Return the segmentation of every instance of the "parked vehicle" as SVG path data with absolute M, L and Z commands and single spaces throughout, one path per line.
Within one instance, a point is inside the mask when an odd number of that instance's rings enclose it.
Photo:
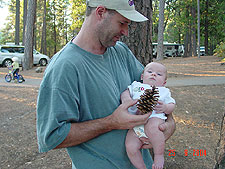
M 180 44 L 172 43 L 164 42 L 163 45 L 163 51 L 164 57 L 175 57 L 182 56 L 184 53 L 184 45 Z M 157 56 L 157 47 L 158 43 L 152 43 L 153 47 L 153 57 L 156 58 Z
M 18 57 L 19 59 L 19 64 L 21 65 L 24 61 L 24 46 L 16 45 L 0 45 L 0 65 L 7 67 L 7 66 L 12 64 L 12 58 L 14 57 Z M 33 64 L 35 65 L 40 64 L 42 66 L 46 66 L 48 63 L 50 59 L 48 56 L 40 53 L 34 49 L 33 52 Z
M 205 47 L 204 46 L 200 46 L 200 56 L 205 56 Z M 198 54 L 198 48 L 196 50 L 197 52 L 197 56 Z
M 205 46 L 200 46 L 200 54 L 201 56 L 205 56 Z

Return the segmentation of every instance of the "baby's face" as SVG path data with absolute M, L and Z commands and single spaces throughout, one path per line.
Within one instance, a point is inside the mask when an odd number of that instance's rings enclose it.
M 143 83 L 151 85 L 156 85 L 154 86 L 160 87 L 164 86 L 166 83 L 166 69 L 162 64 L 153 62 L 151 63 L 150 63 L 146 66 L 143 75 L 142 73 L 142 77 Z

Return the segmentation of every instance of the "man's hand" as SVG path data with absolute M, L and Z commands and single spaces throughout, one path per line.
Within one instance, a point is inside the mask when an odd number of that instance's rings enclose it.
M 176 128 L 175 122 L 173 118 L 172 114 L 169 114 L 167 117 L 167 118 L 166 122 L 159 125 L 159 130 L 160 130 L 164 133 L 165 139 L 165 141 L 169 139 L 173 134 Z
M 142 145 L 143 144 L 141 148 L 144 149 L 149 149 L 153 148 L 153 147 L 148 138 L 142 137 L 140 138 L 138 138 L 142 141 Z
M 175 122 L 173 118 L 172 114 L 170 114 L 166 117 L 168 117 L 165 123 L 160 124 L 159 126 L 159 130 L 162 131 L 165 137 L 165 141 L 166 141 L 172 136 L 174 132 L 176 127 Z M 149 143 L 149 139 L 143 137 L 139 139 L 142 141 L 143 145 L 141 148 L 147 149 L 152 148 L 152 146 L 150 142 Z
M 109 125 L 113 129 L 131 129 L 136 126 L 141 125 L 146 123 L 150 114 L 150 113 L 143 115 L 135 115 L 129 114 L 128 109 L 130 107 L 136 104 L 137 102 L 137 100 L 127 100 L 127 101 L 121 104 L 110 116 L 106 117 L 108 121 Z

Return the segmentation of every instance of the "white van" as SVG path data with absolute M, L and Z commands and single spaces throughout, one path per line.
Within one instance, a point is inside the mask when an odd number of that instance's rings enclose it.
M 184 45 L 180 44 L 172 43 L 164 42 L 163 45 L 163 53 L 164 57 L 174 57 L 183 56 L 184 52 Z M 152 43 L 153 47 L 153 57 L 156 58 L 157 56 L 157 47 L 158 43 Z
M 0 45 L 0 65 L 4 66 L 8 66 L 8 65 L 12 64 L 12 58 L 14 57 L 18 57 L 19 61 L 19 65 L 20 63 L 21 65 L 24 60 L 24 46 L 16 45 Z M 38 52 L 34 49 L 33 54 L 33 64 L 35 65 L 40 64 L 42 66 L 46 66 L 48 63 L 50 59 L 47 55 L 42 54 Z

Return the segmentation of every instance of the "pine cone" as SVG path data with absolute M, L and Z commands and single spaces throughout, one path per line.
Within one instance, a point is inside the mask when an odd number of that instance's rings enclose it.
M 152 86 L 152 89 L 147 89 L 145 90 L 143 96 L 142 94 L 139 100 L 138 101 L 137 106 L 138 110 L 142 113 L 140 114 L 146 114 L 153 111 L 154 107 L 157 105 L 159 94 L 158 96 L 159 92 L 158 89 L 154 86 Z

